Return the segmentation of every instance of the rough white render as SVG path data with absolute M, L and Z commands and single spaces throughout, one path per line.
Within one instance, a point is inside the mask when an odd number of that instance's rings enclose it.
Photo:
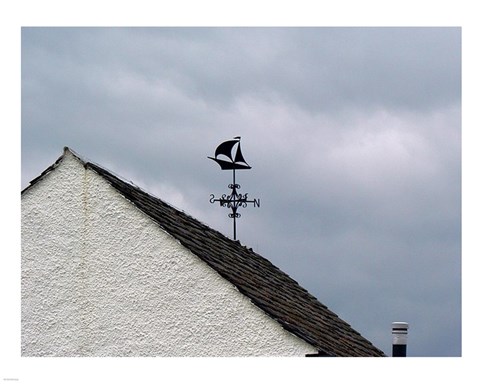
M 22 195 L 22 329 L 21 350 L 23 356 L 288 356 L 302 356 L 316 351 L 312 346 L 287 331 L 252 303 L 231 284 L 160 228 L 147 216 L 137 209 L 96 173 L 84 167 L 68 150 L 60 165 Z

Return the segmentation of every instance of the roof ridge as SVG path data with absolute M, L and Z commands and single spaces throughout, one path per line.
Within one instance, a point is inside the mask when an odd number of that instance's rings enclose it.
M 105 178 L 106 174 L 107 173 L 114 177 L 120 182 L 124 183 L 130 186 L 136 190 L 155 199 L 181 214 L 182 214 L 204 227 L 216 232 L 219 235 L 223 237 L 228 241 L 231 241 L 239 244 L 248 249 L 252 249 L 242 244 L 240 240 L 234 240 L 225 235 L 219 231 L 212 228 L 183 209 L 178 207 L 171 203 L 166 201 L 141 187 L 132 181 L 127 179 L 105 167 L 93 161 L 89 161 L 84 163 L 86 166 L 92 169 L 101 176 Z M 79 158 L 81 161 L 83 160 Z
M 190 214 L 184 210 L 174 205 L 147 191 L 133 182 L 121 176 L 102 166 L 97 163 L 89 161 L 85 165 L 95 171 L 96 173 L 105 178 L 105 172 L 109 174 L 115 178 L 120 182 L 124 183 L 130 186 L 136 190 L 155 199 L 181 214 L 186 216 L 193 220 L 194 220 L 203 226 L 215 231 L 220 235 L 224 236 L 228 240 L 235 241 L 239 243 L 241 242 L 238 240 L 233 240 L 224 235 L 220 232 L 216 230 L 211 228 L 206 224 L 195 218 Z
M 78 154 L 77 152 L 68 147 L 64 147 L 64 152 L 69 152 L 86 167 L 88 167 L 95 168 L 95 167 L 103 169 L 117 178 L 123 182 L 127 183 L 145 192 L 145 193 L 149 193 L 147 191 L 142 189 L 141 187 L 136 184 L 131 180 L 129 180 L 116 172 L 112 170 L 89 159 L 88 158 Z

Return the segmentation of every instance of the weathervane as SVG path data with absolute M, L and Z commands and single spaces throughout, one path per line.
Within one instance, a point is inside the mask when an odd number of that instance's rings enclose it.
M 260 199 L 248 200 L 248 193 L 242 194 L 238 192 L 240 185 L 236 184 L 235 173 L 236 170 L 247 170 L 251 168 L 246 162 L 242 154 L 240 146 L 240 137 L 238 136 L 231 140 L 225 141 L 218 146 L 215 151 L 215 157 L 207 157 L 218 163 L 222 170 L 233 170 L 233 183 L 228 185 L 228 188 L 232 189 L 231 195 L 223 194 L 221 198 L 215 198 L 214 194 L 210 194 L 210 203 L 219 202 L 220 206 L 229 208 L 233 211 L 228 216 L 233 219 L 233 230 L 234 240 L 236 240 L 236 219 L 241 217 L 241 214 L 236 211 L 240 207 L 246 208 L 248 203 L 253 203 L 254 207 L 260 207 Z

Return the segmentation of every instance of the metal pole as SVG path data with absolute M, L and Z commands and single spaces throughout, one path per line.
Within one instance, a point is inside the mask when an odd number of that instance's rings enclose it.
M 233 228 L 234 236 L 234 240 L 236 240 L 236 218 L 234 215 L 233 222 Z
M 392 347 L 392 357 L 406 357 L 407 345 L 407 339 L 409 324 L 405 322 L 392 322 L 392 334 L 393 338 Z
M 236 183 L 235 172 L 235 168 L 233 168 L 233 188 L 234 202 L 234 206 L 235 208 L 233 210 L 234 215 L 233 218 L 233 228 L 234 240 L 236 240 L 236 199 Z

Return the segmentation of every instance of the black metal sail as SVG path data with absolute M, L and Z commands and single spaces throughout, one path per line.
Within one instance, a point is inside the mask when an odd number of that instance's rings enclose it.
M 252 169 L 246 162 L 242 154 L 240 144 L 240 137 L 237 137 L 232 140 L 225 141 L 218 146 L 215 151 L 215 157 L 207 157 L 217 162 L 220 166 L 222 170 L 249 169 Z M 217 158 L 220 156 L 224 156 L 224 158 Z

